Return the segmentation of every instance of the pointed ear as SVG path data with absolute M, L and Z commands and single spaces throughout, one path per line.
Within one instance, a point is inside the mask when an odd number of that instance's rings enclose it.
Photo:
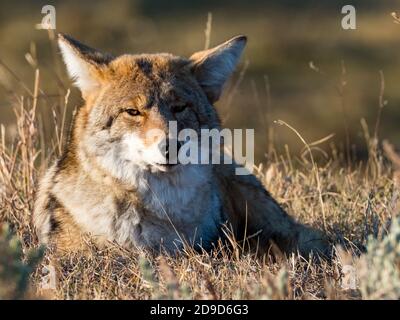
M 69 76 L 73 79 L 75 84 L 81 91 L 84 97 L 88 94 L 96 90 L 100 86 L 101 80 L 104 76 L 104 72 L 108 64 L 113 58 L 111 55 L 102 53 L 100 51 L 91 48 L 68 36 L 63 34 L 58 34 L 58 42 Z
M 212 49 L 196 52 L 189 58 L 192 62 L 192 69 L 195 76 L 205 92 L 207 96 L 212 103 L 218 100 L 222 92 L 223 86 L 233 72 L 239 60 L 246 43 L 247 39 L 245 36 L 237 36 Z

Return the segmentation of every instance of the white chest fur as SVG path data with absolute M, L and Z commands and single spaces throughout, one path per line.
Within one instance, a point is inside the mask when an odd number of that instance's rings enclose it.
M 66 189 L 64 184 L 62 189 L 55 188 L 57 196 L 64 200 L 63 204 L 83 230 L 111 241 L 115 241 L 121 245 L 128 247 L 136 246 L 158 250 L 161 245 L 169 251 L 172 252 L 181 247 L 183 242 L 193 245 L 209 246 L 211 241 L 217 237 L 221 222 L 220 201 L 218 193 L 213 182 L 210 167 L 189 165 L 181 168 L 172 173 L 160 173 L 156 175 L 149 173 L 137 173 L 135 181 L 139 202 L 122 199 L 122 203 L 117 204 L 113 196 L 112 189 L 107 193 L 98 190 L 93 190 L 93 186 L 86 186 L 84 181 L 71 181 Z
M 217 235 L 221 223 L 220 210 L 220 202 L 218 194 L 211 177 L 211 167 L 190 165 L 182 167 L 172 174 L 147 175 L 138 180 L 138 191 L 141 196 L 145 210 L 140 213 L 141 237 L 143 241 L 153 248 L 159 246 L 161 240 L 166 248 L 173 251 L 177 247 L 181 247 L 183 241 L 191 245 L 198 245 L 207 246 Z

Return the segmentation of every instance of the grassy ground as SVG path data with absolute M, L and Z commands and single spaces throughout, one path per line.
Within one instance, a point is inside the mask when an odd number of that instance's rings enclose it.
M 365 135 L 369 153 L 369 160 L 348 166 L 345 157 L 332 145 L 329 154 L 319 148 L 319 144 L 329 144 L 329 137 L 314 143 L 306 143 L 295 129 L 282 122 L 304 145 L 304 153 L 298 156 L 290 155 L 289 151 L 281 155 L 276 154 L 272 147 L 269 165 L 256 167 L 256 173 L 284 208 L 303 222 L 325 230 L 336 249 L 332 260 L 318 262 L 295 255 L 287 257 L 278 254 L 274 259 L 241 252 L 239 244 L 233 243 L 232 250 L 221 246 L 212 253 L 195 254 L 190 250 L 177 257 L 162 256 L 152 257 L 143 252 L 130 252 L 111 244 L 109 248 L 100 250 L 90 243 L 88 252 L 63 255 L 39 248 L 31 220 L 35 183 L 48 162 L 61 152 L 66 129 L 64 111 L 69 100 L 66 96 L 60 109 L 52 110 L 56 130 L 50 148 L 45 146 L 36 112 L 40 90 L 40 75 L 37 70 L 32 94 L 20 100 L 15 110 L 18 135 L 11 145 L 6 142 L 4 128 L 1 129 L 0 154 L 0 224 L 2 228 L 0 239 L 0 298 L 25 298 L 38 297 L 62 299 L 147 299 L 151 298 L 216 299 L 317 299 L 400 298 L 399 255 L 400 228 L 394 218 L 398 210 L 399 174 L 396 169 L 400 162 L 388 143 L 383 144 L 387 154 L 384 158 L 374 133 L 370 135 L 365 124 Z M 317 164 L 313 159 L 318 152 L 323 154 Z
M 316 142 L 304 141 L 302 134 L 285 122 L 279 120 L 276 125 L 266 118 L 262 132 L 267 132 L 267 142 L 262 147 L 268 154 L 268 164 L 255 167 L 255 173 L 284 208 L 302 222 L 324 230 L 335 247 L 331 261 L 305 258 L 295 254 L 287 257 L 277 254 L 274 258 L 242 252 L 239 244 L 233 240 L 229 249 L 220 244 L 212 253 L 195 253 L 188 249 L 178 257 L 165 256 L 153 257 L 144 252 L 129 252 L 113 244 L 106 249 L 97 249 L 94 244 L 88 243 L 89 251 L 65 255 L 56 254 L 49 248 L 40 248 L 31 222 L 34 196 L 37 180 L 51 161 L 61 153 L 69 125 L 68 114 L 73 107 L 69 101 L 70 92 L 60 79 L 57 98 L 44 92 L 40 71 L 36 69 L 33 87 L 16 77 L 19 87 L 24 88 L 24 95 L 11 90 L 14 97 L 15 132 L 10 139 L 4 126 L 0 126 L 0 298 L 108 299 L 147 299 L 151 298 L 206 299 L 400 299 L 400 226 L 396 216 L 399 211 L 400 159 L 390 144 L 379 141 L 379 125 L 385 104 L 384 94 L 385 84 L 382 72 L 376 123 L 369 129 L 365 120 L 361 120 L 368 157 L 361 161 L 350 150 L 351 144 L 344 140 L 338 148 L 330 135 Z M 281 154 L 282 146 L 277 146 L 273 132 L 280 123 L 280 131 L 298 141 L 297 149 L 303 150 L 293 155 L 288 148 Z M 38 109 L 45 104 L 51 115 L 43 119 Z M 51 141 L 45 133 L 44 126 L 53 128 Z M 236 92 L 228 92 L 225 105 L 229 100 Z M 232 91 L 238 89 L 234 83 Z M 223 107 L 225 113 L 230 111 Z

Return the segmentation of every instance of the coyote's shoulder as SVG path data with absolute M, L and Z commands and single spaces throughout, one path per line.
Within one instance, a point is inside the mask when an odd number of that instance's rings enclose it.
M 79 248 L 85 243 L 84 238 L 89 235 L 99 244 L 112 241 L 128 248 L 139 247 L 157 251 L 163 248 L 170 252 L 182 249 L 185 244 L 208 249 L 225 234 L 224 224 L 231 228 L 237 240 L 250 235 L 261 251 L 268 249 L 268 244 L 272 241 L 285 251 L 299 250 L 304 253 L 323 248 L 324 243 L 319 233 L 296 222 L 283 210 L 253 175 L 235 175 L 236 164 L 186 164 L 169 162 L 172 148 L 168 123 L 174 122 L 179 130 L 188 128 L 196 132 L 206 129 L 220 129 L 220 120 L 213 104 L 220 96 L 224 84 L 235 68 L 246 42 L 246 37 L 239 36 L 217 47 L 196 53 L 187 59 L 167 54 L 126 55 L 115 57 L 90 48 L 67 36 L 60 35 L 59 44 L 69 73 L 82 93 L 85 103 L 76 114 L 71 134 L 63 155 L 48 170 L 40 182 L 35 205 L 34 221 L 42 241 L 54 243 L 61 249 Z M 177 148 L 184 148 L 186 143 L 178 142 Z M 161 133 L 149 135 L 150 131 Z

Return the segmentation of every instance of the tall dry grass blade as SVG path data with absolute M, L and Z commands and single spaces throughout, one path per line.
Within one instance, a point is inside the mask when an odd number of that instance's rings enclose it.
M 319 175 L 319 170 L 317 165 L 314 159 L 312 151 L 309 145 L 297 130 L 284 121 L 282 120 L 278 120 L 274 122 L 280 125 L 284 125 L 294 132 L 298 137 L 307 149 L 312 163 L 312 169 L 314 173 L 317 184 L 318 193 L 323 219 L 323 224 L 324 230 L 326 233 L 327 229 L 326 216 L 325 207 L 322 195 L 320 178 Z
M 210 48 L 211 39 L 212 23 L 212 13 L 210 12 L 208 12 L 207 17 L 206 27 L 204 31 L 205 35 L 205 43 L 204 50 L 206 50 Z

